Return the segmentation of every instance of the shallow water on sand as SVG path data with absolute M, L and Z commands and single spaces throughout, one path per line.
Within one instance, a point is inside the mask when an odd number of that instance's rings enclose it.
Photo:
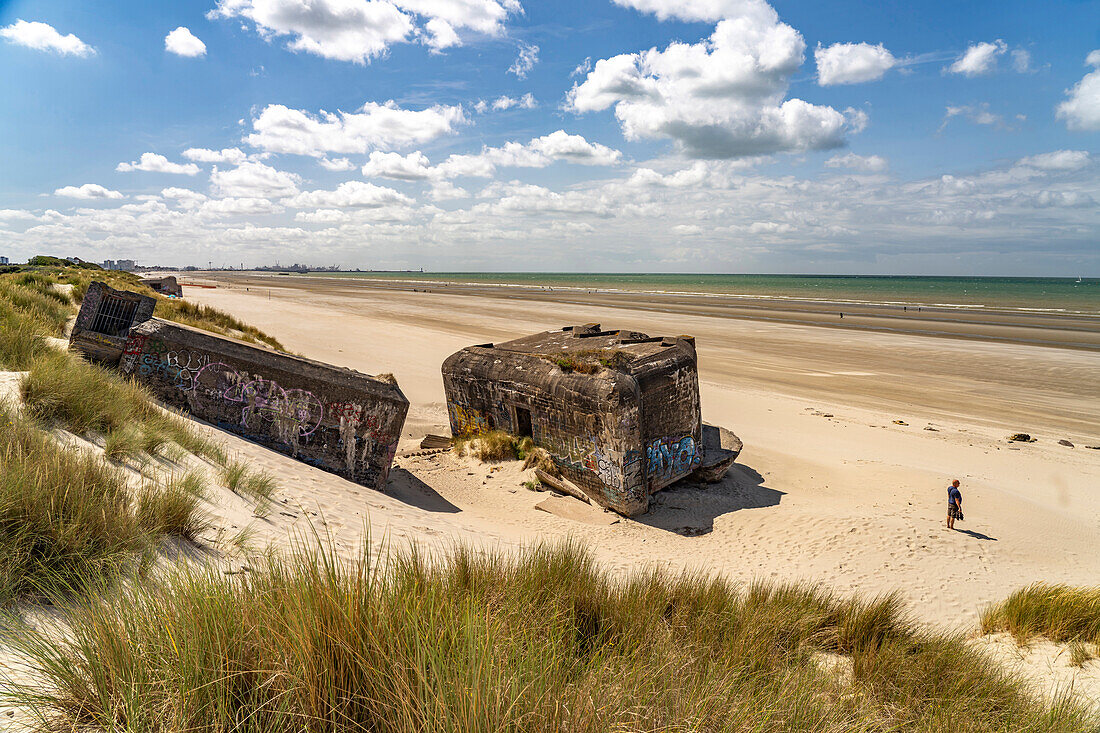
M 999 277 L 763 275 L 691 274 L 477 273 L 348 272 L 344 273 L 310 273 L 319 277 L 348 277 L 438 283 L 459 283 L 560 289 L 717 295 L 736 297 L 875 304 L 997 309 L 1070 314 L 1100 315 L 1100 279 Z

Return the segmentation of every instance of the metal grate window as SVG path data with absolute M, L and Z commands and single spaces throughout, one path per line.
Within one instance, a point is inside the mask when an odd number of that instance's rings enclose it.
M 136 301 L 109 296 L 104 296 L 95 315 L 90 330 L 110 336 L 120 336 L 125 335 L 133 324 L 136 309 L 138 304 Z

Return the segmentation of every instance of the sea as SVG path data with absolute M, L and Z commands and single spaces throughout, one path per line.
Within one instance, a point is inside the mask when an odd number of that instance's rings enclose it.
M 1004 310 L 1069 315 L 1100 316 L 1100 278 L 897 276 L 694 274 L 461 272 L 443 273 L 395 272 L 341 272 L 337 273 L 309 273 L 313 276 L 365 278 L 439 285 L 461 284 L 525 288 L 550 288 L 561 290 L 721 296 L 736 298 L 878 305 L 905 305 L 947 308 Z

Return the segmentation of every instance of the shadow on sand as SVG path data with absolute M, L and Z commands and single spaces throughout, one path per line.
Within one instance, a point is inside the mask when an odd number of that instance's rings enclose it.
M 957 527 L 953 530 L 980 540 L 989 541 L 998 541 L 998 539 L 973 530 L 961 529 Z
M 386 494 L 406 504 L 417 507 L 426 511 L 440 513 L 460 513 L 460 508 L 451 503 L 427 484 L 404 468 L 393 467 L 389 475 L 392 482 L 386 488 Z
M 634 519 L 640 523 L 686 536 L 697 536 L 711 533 L 715 517 L 739 510 L 763 508 L 779 505 L 783 492 L 764 486 L 764 479 L 756 470 L 741 464 L 734 464 L 721 482 L 713 484 L 701 484 L 683 481 L 658 492 L 652 496 L 649 512 Z

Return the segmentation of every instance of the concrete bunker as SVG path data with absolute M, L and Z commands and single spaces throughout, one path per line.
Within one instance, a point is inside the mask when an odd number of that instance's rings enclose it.
M 127 291 L 116 290 L 101 282 L 93 282 L 88 287 L 70 337 L 70 348 L 83 354 L 91 360 L 108 364 L 117 364 L 123 353 L 131 326 L 145 321 L 152 317 L 156 303 L 155 298 Z
M 653 337 L 636 331 L 603 331 L 598 323 L 566 327 L 498 344 L 473 345 L 448 357 L 442 368 L 452 434 L 462 438 L 497 429 L 518 435 L 528 435 L 551 454 L 562 475 L 602 505 L 629 517 L 646 512 L 653 493 L 687 477 L 708 481 L 719 481 L 736 457 L 741 445 L 732 434 L 720 436 L 716 429 L 702 425 L 695 342 L 691 336 Z
M 179 298 L 183 297 L 183 291 L 175 276 L 167 276 L 156 278 L 146 278 L 139 281 L 159 294 L 169 297 Z
M 73 330 L 70 347 L 105 363 L 117 365 L 122 373 L 133 376 L 164 403 L 190 413 L 218 427 L 365 486 L 383 491 L 410 404 L 394 381 L 262 348 L 234 339 L 152 317 L 154 299 L 92 283 L 77 321 L 86 320 L 88 327 Z M 136 303 L 133 316 L 122 334 L 122 323 L 96 318 L 107 297 Z M 94 327 L 106 324 L 110 332 L 97 332 Z M 100 339 L 109 339 L 110 351 L 101 346 Z

